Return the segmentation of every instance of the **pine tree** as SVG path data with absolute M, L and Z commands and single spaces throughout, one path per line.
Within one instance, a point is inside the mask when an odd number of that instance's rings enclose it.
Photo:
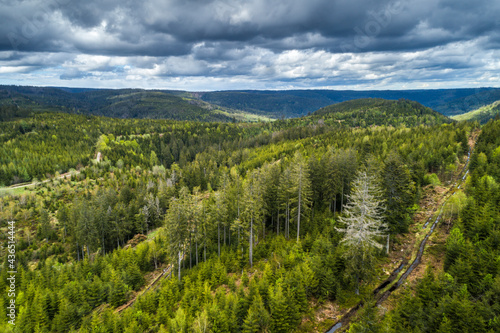
M 116 307 L 122 305 L 126 300 L 127 288 L 125 284 L 119 276 L 117 272 L 113 270 L 111 278 L 111 284 L 109 296 L 109 302 L 112 306 Z
M 255 237 L 254 236 L 257 232 L 258 223 L 262 217 L 262 208 L 264 204 L 262 196 L 262 185 L 260 181 L 260 175 L 258 171 L 253 171 L 248 177 L 244 185 L 245 191 L 244 196 L 245 206 L 242 215 L 242 219 L 248 228 L 249 240 L 249 258 L 250 266 L 253 267 L 253 249 Z
M 174 318 L 170 319 L 170 332 L 173 333 L 187 333 L 188 330 L 187 315 L 183 308 L 179 307 L 175 314 Z
M 188 188 L 184 187 L 180 190 L 178 199 L 173 198 L 166 216 L 166 227 L 168 235 L 169 252 L 171 257 L 177 256 L 178 272 L 178 279 L 181 280 L 181 263 L 188 244 L 189 236 L 188 224 L 189 222 L 189 215 L 191 207 L 191 199 Z
M 290 313 L 287 300 L 283 292 L 282 287 L 279 283 L 275 288 L 271 288 L 270 293 L 269 291 L 271 301 L 270 304 L 271 321 L 270 326 L 271 332 L 281 333 L 285 333 L 290 332 L 291 328 L 290 323 Z
M 242 327 L 244 332 L 253 333 L 261 331 L 265 331 L 269 324 L 269 314 L 265 308 L 260 294 L 257 293 L 254 297 L 253 301 Z
M 336 198 L 340 192 L 342 180 L 341 179 L 341 168 L 337 154 L 336 154 L 331 150 L 323 156 L 322 161 L 324 173 L 321 178 L 324 184 L 325 192 L 325 198 L 328 204 L 330 212 L 336 212 L 336 208 L 337 202 Z
M 284 234 L 287 239 L 289 238 L 289 228 L 291 212 L 292 207 L 293 187 L 293 182 L 291 176 L 291 168 L 287 168 L 281 173 L 278 192 L 279 194 L 280 209 L 284 214 Z M 277 234 L 279 234 L 279 216 L 278 214 L 277 229 Z
M 385 190 L 384 197 L 386 201 L 387 210 L 386 219 L 392 234 L 407 232 L 410 219 L 410 210 L 414 200 L 415 188 L 409 169 L 403 163 L 398 155 L 391 153 L 386 160 L 383 170 L 383 186 Z
M 291 171 L 291 178 L 293 182 L 294 204 L 294 208 L 291 213 L 296 216 L 297 222 L 297 243 L 300 239 L 300 226 L 302 217 L 309 208 L 311 195 L 311 183 L 309 177 L 309 170 L 307 162 L 300 152 L 297 152 L 292 160 Z

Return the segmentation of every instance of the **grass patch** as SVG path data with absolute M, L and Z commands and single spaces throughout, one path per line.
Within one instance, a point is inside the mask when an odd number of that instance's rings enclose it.
M 9 188 L 8 187 L 0 188 L 0 197 L 5 196 L 15 196 L 25 194 L 28 190 L 28 186 L 25 187 Z

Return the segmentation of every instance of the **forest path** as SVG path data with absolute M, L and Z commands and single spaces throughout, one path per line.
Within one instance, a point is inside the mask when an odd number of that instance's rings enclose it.
M 79 171 L 76 171 L 72 172 L 68 172 L 61 174 L 58 176 L 51 179 L 47 179 L 42 181 L 26 183 L 17 184 L 5 187 L 0 188 L 0 189 L 5 190 L 16 189 L 33 186 L 40 184 L 46 183 L 52 180 L 53 179 L 57 179 L 70 178 L 73 174 L 77 175 L 81 172 Z
M 172 273 L 172 266 L 168 264 L 167 268 L 163 269 L 159 275 L 155 277 L 151 283 L 138 292 L 137 292 L 135 296 L 126 303 L 116 308 L 114 312 L 119 313 L 134 304 L 136 300 L 147 292 L 152 288 L 156 288 L 158 286 L 158 282 L 164 278 L 169 277 Z
M 476 143 L 480 130 L 471 133 L 469 140 L 469 150 L 467 159 L 462 169 L 454 178 L 450 183 L 447 190 L 442 197 L 442 200 L 436 200 L 434 204 L 430 207 L 431 213 L 429 218 L 422 228 L 427 228 L 428 224 L 434 219 L 431 227 L 423 239 L 418 247 L 416 254 L 412 255 L 413 260 L 408 267 L 408 260 L 403 258 L 402 262 L 397 268 L 393 270 L 389 277 L 378 286 L 373 292 L 373 296 L 376 306 L 380 305 L 398 288 L 403 284 L 421 262 L 428 239 L 433 233 L 435 229 L 442 217 L 443 213 L 443 209 L 446 203 L 456 192 L 456 190 L 461 188 L 468 174 L 468 170 L 470 159 Z M 342 332 L 348 329 L 351 321 L 357 313 L 364 305 L 364 301 L 361 301 L 343 315 L 341 319 L 328 329 L 326 333 Z M 402 269 L 407 266 L 406 270 L 400 275 Z M 434 215 L 439 211 L 438 216 Z M 400 277 L 394 282 L 398 276 Z

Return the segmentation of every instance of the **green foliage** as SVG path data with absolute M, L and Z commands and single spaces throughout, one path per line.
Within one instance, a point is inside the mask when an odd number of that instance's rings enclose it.
M 393 100 L 403 98 L 414 100 L 433 108 L 446 115 L 468 111 L 478 104 L 488 104 L 498 99 L 500 89 L 488 88 L 461 89 L 393 91 L 353 91 L 331 90 L 300 90 L 270 91 L 238 91 L 206 92 L 200 97 L 204 100 L 216 104 L 257 113 L 272 114 L 284 118 L 302 116 L 333 103 L 338 103 L 362 98 L 373 97 Z
M 432 185 L 436 186 L 441 185 L 441 183 L 438 177 L 435 173 L 431 173 L 433 174 L 427 174 L 424 176 L 423 183 L 425 185 Z
M 234 332 L 253 331 L 289 332 L 297 328 L 303 316 L 311 311 L 310 302 L 334 301 L 349 294 L 352 268 L 341 244 L 342 234 L 337 231 L 339 217 L 347 214 L 343 207 L 351 202 L 356 190 L 354 179 L 357 171 L 367 168 L 380 185 L 382 196 L 403 219 L 409 218 L 420 186 L 426 173 L 446 174 L 446 167 L 463 157 L 464 133 L 470 132 L 471 124 L 447 124 L 409 128 L 402 125 L 431 123 L 440 120 L 422 108 L 424 119 L 413 118 L 417 106 L 405 101 L 386 103 L 373 102 L 371 111 L 351 121 L 317 124 L 316 115 L 295 120 L 256 124 L 207 123 L 107 118 L 36 111 L 28 117 L 0 123 L 0 179 L 6 185 L 36 176 L 42 183 L 28 187 L 20 195 L 0 197 L 0 223 L 4 228 L 7 221 L 16 220 L 20 240 L 17 255 L 20 278 L 18 301 L 20 331 L 27 332 L 42 330 L 58 332 L 77 331 L 139 332 L 194 331 Z M 488 292 L 493 302 L 496 283 L 496 201 L 499 181 L 491 165 L 497 161 L 496 144 L 484 143 L 483 157 L 476 160 L 476 176 L 465 192 L 478 194 L 459 211 L 452 210 L 467 230 L 462 232 L 464 241 L 447 261 L 457 283 L 481 282 L 466 289 L 471 298 Z M 169 264 L 180 278 L 162 278 L 159 283 L 143 294 L 141 290 Z M 407 115 L 388 117 L 398 127 L 386 126 L 381 113 L 392 113 L 404 108 Z M 114 313 L 136 292 L 141 295 L 125 311 Z M 475 242 L 488 244 L 490 251 L 474 251 Z M 76 167 L 69 178 L 58 178 L 56 174 Z M 117 97 L 112 104 L 128 98 L 139 98 L 131 91 L 129 97 Z M 365 128 L 352 128 L 348 125 L 362 121 Z M 378 266 L 364 263 L 371 275 Z M 6 327 L 5 315 L 0 321 L 0 331 Z M 372 262 L 377 263 L 378 252 L 372 252 Z M 64 98 L 54 90 L 52 98 Z M 5 287 L 6 279 L 2 277 L 0 287 Z M 478 210 L 475 220 L 467 219 Z M 7 299 L 0 294 L 0 303 Z
M 415 201 L 415 187 L 411 177 L 410 171 L 408 167 L 404 165 L 400 157 L 395 154 L 390 154 L 386 159 L 383 171 L 383 179 L 384 195 L 386 206 L 386 220 L 390 229 L 392 234 L 407 232 L 411 218 L 412 206 Z
M 400 125 L 415 126 L 422 124 L 430 125 L 448 122 L 447 118 L 429 108 L 427 108 L 417 102 L 401 99 L 398 101 L 391 101 L 380 99 L 360 99 L 336 104 L 321 109 L 313 113 L 313 119 L 323 119 L 324 123 L 339 122 L 344 122 L 351 126 L 356 126 L 365 127 L 371 125 L 387 125 L 396 126 Z
M 408 294 L 392 313 L 384 319 L 382 326 L 389 326 L 393 331 L 418 332 L 493 332 L 498 330 L 498 320 L 500 311 L 499 298 L 500 267 L 498 259 L 500 255 L 500 235 L 498 231 L 499 211 L 492 207 L 498 207 L 500 200 L 499 192 L 496 183 L 497 178 L 490 176 L 488 172 L 497 170 L 500 164 L 496 161 L 490 159 L 499 143 L 500 121 L 494 121 L 484 126 L 478 139 L 471 163 L 470 177 L 466 184 L 465 192 L 468 198 L 460 191 L 449 200 L 457 206 L 454 214 L 458 215 L 458 221 L 451 231 L 446 243 L 446 254 L 444 264 L 445 273 L 435 276 L 430 268 L 424 278 L 418 282 L 415 295 Z
M 459 121 L 477 121 L 482 124 L 487 124 L 488 120 L 492 119 L 496 117 L 500 114 L 500 101 L 496 101 L 489 105 L 483 106 L 476 110 L 471 111 L 452 117 L 452 119 Z

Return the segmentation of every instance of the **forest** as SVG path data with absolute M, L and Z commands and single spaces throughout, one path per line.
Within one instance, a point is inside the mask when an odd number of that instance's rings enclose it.
M 8 226 L 16 225 L 16 325 L 8 324 L 8 292 L 0 293 L 0 331 L 5 332 L 326 332 L 358 304 L 362 304 L 344 329 L 350 332 L 493 332 L 500 331 L 500 236 L 499 232 L 500 120 L 492 120 L 482 126 L 477 122 L 456 122 L 418 103 L 407 100 L 362 99 L 329 106 L 303 117 L 265 122 L 206 122 L 194 120 L 121 119 L 8 105 L 0 106 L 0 238 L 3 244 L 0 289 L 9 291 Z M 427 218 L 444 216 L 431 237 L 417 270 L 379 306 L 373 292 L 401 262 L 413 261 Z
M 174 90 L 112 89 L 67 88 L 0 85 L 0 105 L 13 105 L 40 110 L 50 109 L 70 113 L 97 115 L 119 118 L 194 120 L 227 122 L 238 121 L 266 121 L 270 119 L 286 119 L 304 116 L 331 105 L 354 100 L 372 98 L 391 100 L 405 99 L 414 101 L 433 109 L 446 116 L 454 116 L 486 106 L 500 99 L 500 88 L 484 88 L 401 90 L 367 90 L 363 91 L 349 90 L 260 90 L 193 92 Z

